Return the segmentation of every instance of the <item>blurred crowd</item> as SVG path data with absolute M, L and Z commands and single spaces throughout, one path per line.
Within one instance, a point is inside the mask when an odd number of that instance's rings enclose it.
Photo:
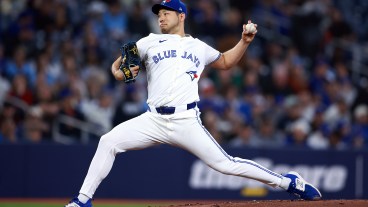
M 258 25 L 258 34 L 237 67 L 227 71 L 219 71 L 208 67 L 202 75 L 199 85 L 201 117 L 205 126 L 221 145 L 260 147 L 298 147 L 316 149 L 368 149 L 368 50 L 368 2 L 364 0 L 226 0 L 184 0 L 189 10 L 186 26 L 186 32 L 223 52 L 235 45 L 240 39 L 243 23 L 250 19 Z M 51 142 L 64 143 L 95 142 L 114 126 L 146 111 L 146 82 L 145 71 L 141 72 L 136 83 L 128 85 L 114 80 L 110 72 L 111 63 L 120 55 L 121 43 L 138 39 L 151 33 L 159 33 L 156 16 L 150 10 L 154 0 L 1 0 L 0 21 L 0 143 L 28 143 Z

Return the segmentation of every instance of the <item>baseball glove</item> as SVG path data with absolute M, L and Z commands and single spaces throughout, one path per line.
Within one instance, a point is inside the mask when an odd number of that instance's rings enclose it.
M 139 71 L 138 71 L 137 75 L 134 76 L 132 71 L 131 68 L 137 66 L 139 66 L 139 70 L 141 69 L 141 61 L 136 44 L 136 42 L 131 42 L 124 44 L 121 48 L 122 56 L 122 60 L 121 64 L 119 68 L 123 73 L 125 77 L 125 83 L 131 83 L 135 82 L 135 80 L 139 73 Z

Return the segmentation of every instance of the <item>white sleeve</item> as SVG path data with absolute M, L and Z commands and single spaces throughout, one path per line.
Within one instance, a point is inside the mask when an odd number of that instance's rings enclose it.
M 208 45 L 209 44 L 203 43 L 205 48 L 204 47 L 205 55 L 205 65 L 208 65 L 214 62 L 220 58 L 221 57 L 221 53 L 217 50 Z
M 146 56 L 147 51 L 149 46 L 149 42 L 151 34 L 150 35 L 143 38 L 142 38 L 136 42 L 137 48 L 138 48 L 138 52 L 140 56 L 141 60 L 144 60 Z

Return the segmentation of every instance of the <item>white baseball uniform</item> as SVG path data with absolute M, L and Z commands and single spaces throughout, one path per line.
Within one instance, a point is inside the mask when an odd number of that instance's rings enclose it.
M 141 149 L 158 144 L 165 143 L 188 150 L 214 169 L 225 174 L 241 176 L 257 180 L 274 187 L 280 186 L 283 176 L 273 172 L 250 160 L 232 157 L 225 152 L 210 134 L 202 124 L 199 116 L 200 112 L 196 105 L 199 100 L 198 89 L 198 80 L 205 67 L 219 58 L 221 53 L 199 40 L 190 36 L 183 37 L 173 34 L 151 34 L 137 42 L 139 53 L 146 66 L 148 83 L 148 100 L 149 110 L 141 115 L 118 125 L 109 132 L 102 136 L 82 187 L 79 193 L 92 197 L 101 181 L 107 176 L 111 170 L 116 154 L 130 150 Z

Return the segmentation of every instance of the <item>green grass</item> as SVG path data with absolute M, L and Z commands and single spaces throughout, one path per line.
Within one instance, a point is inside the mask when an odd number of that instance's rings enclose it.
M 0 207 L 64 207 L 69 200 L 67 199 L 57 199 L 27 198 L 3 198 L 5 199 L 0 198 Z M 163 207 L 171 205 L 179 202 L 173 201 L 151 200 L 128 200 L 120 199 L 122 200 L 116 199 L 96 199 L 93 203 L 93 207 Z
M 0 203 L 0 207 L 27 207 L 25 206 L 30 207 L 55 207 L 59 206 L 60 207 L 60 204 L 48 204 L 32 203 L 27 204 L 25 203 Z
M 9 203 L 0 203 L 0 207 L 60 207 L 66 205 L 61 203 L 59 204 L 55 203 L 51 204 L 39 203 L 32 203 L 34 202 L 28 203 L 22 203 L 13 202 Z M 157 206 L 161 206 L 158 204 L 153 205 L 147 204 L 133 204 L 135 203 L 129 204 L 130 203 L 127 203 L 123 204 L 95 204 L 92 206 L 97 207 L 146 207 L 150 206 L 152 207 Z M 165 205 L 163 204 L 161 205 L 163 206 Z

